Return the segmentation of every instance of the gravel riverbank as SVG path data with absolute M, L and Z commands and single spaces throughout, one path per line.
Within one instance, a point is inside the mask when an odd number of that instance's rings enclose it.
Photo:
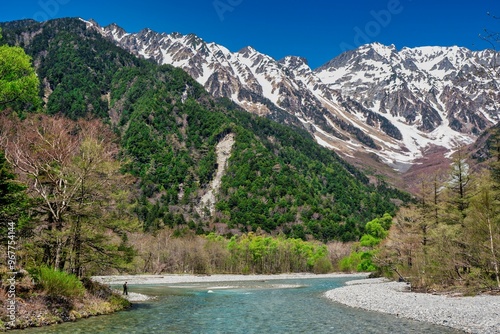
M 177 274 L 155 275 L 126 275 L 104 276 L 92 276 L 93 280 L 104 284 L 117 285 L 122 284 L 127 281 L 129 285 L 148 284 L 165 284 L 188 283 L 217 282 L 246 281 L 272 280 L 287 279 L 331 278 L 346 277 L 359 278 L 366 277 L 368 274 L 349 274 L 339 273 L 323 274 L 301 273 L 289 273 L 291 274 L 257 275 L 238 275 L 226 274 L 204 275 Z
M 103 276 L 95 276 L 91 278 L 97 282 L 108 285 L 121 285 L 126 282 L 129 286 L 147 284 L 166 284 L 189 283 L 218 282 L 254 281 L 270 280 L 289 279 L 330 278 L 346 277 L 359 278 L 366 277 L 368 274 L 348 274 L 340 273 L 322 274 L 300 273 L 292 273 L 288 274 L 262 275 L 229 275 L 225 274 L 209 275 L 172 274 L 162 275 L 125 275 Z M 148 296 L 141 294 L 130 292 L 125 298 L 132 302 L 139 302 L 146 301 L 156 298 L 153 296 Z M 121 293 L 120 289 L 115 291 Z
M 457 297 L 410 292 L 407 283 L 393 282 L 382 279 L 364 279 L 347 282 L 346 286 L 326 292 L 325 297 L 348 306 L 386 313 L 419 321 L 424 321 L 459 329 L 468 333 L 493 334 L 500 334 L 500 296 L 483 295 L 472 297 Z

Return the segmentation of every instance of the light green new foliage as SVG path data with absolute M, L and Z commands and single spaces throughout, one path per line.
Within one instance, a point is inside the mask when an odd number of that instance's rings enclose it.
M 81 281 L 74 275 L 45 266 L 42 266 L 32 271 L 32 276 L 34 276 L 35 280 L 49 296 L 62 297 L 81 297 L 84 295 L 85 291 L 84 287 Z
M 26 54 L 22 48 L 5 45 L 0 45 L 0 110 L 10 107 L 20 110 L 37 108 L 40 104 L 40 100 L 38 96 L 39 80 L 31 63 L 31 58 Z M 1 30 L 0 32 L 0 41 L 1 39 Z
M 355 247 L 352 253 L 348 256 L 342 259 L 339 264 L 341 270 L 345 271 L 372 272 L 378 270 L 377 266 L 372 262 L 373 258 L 377 253 L 377 247 L 381 242 L 384 239 L 388 236 L 388 230 L 392 223 L 392 218 L 389 214 L 385 214 L 380 218 L 376 218 L 368 222 L 365 226 L 365 233 L 361 238 L 358 244 L 355 244 Z
M 227 249 L 229 259 L 225 262 L 230 264 L 229 271 L 237 273 L 268 273 L 301 272 L 312 271 L 316 273 L 325 273 L 331 271 L 332 265 L 328 257 L 328 251 L 326 246 L 320 243 L 304 241 L 300 239 L 259 235 L 251 232 L 241 236 L 234 236 L 229 240 L 223 238 L 212 233 L 205 238 L 212 242 L 216 242 Z M 213 268 L 217 271 L 221 268 Z
M 373 247 L 379 244 L 381 240 L 385 239 L 388 234 L 388 231 L 384 229 L 384 228 L 380 223 L 378 219 L 374 219 L 366 224 L 365 228 L 366 234 L 363 235 L 360 241 L 361 246 L 368 247 Z

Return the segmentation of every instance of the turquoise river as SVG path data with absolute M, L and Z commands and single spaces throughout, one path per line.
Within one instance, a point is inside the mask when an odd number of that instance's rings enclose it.
M 20 331 L 11 331 L 11 333 L 33 334 L 38 333 L 182 333 L 304 333 L 343 333 L 347 334 L 360 333 L 464 333 L 450 328 L 400 318 L 393 316 L 346 307 L 331 301 L 324 297 L 325 291 L 342 286 L 349 278 L 315 278 L 305 279 L 234 282 L 149 285 L 129 285 L 129 291 L 155 296 L 155 299 L 147 302 L 136 302 L 131 309 L 111 315 L 90 318 L 71 323 L 60 324 L 44 328 L 36 328 Z

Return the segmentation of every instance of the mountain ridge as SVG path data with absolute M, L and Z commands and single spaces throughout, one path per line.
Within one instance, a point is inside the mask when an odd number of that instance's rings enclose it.
M 348 158 L 362 153 L 376 158 L 399 172 L 404 172 L 434 146 L 443 146 L 450 155 L 457 147 L 472 143 L 478 135 L 499 120 L 497 106 L 500 101 L 500 92 L 494 90 L 500 80 L 497 73 L 491 78 L 488 71 L 499 54 L 489 50 L 473 51 L 459 47 L 422 47 L 401 49 L 376 43 L 364 45 L 355 50 L 347 51 L 314 70 L 309 67 L 305 58 L 289 56 L 276 60 L 248 46 L 234 52 L 219 44 L 207 42 L 193 34 L 189 35 L 158 33 L 146 28 L 135 34 L 127 33 L 116 24 L 100 27 L 95 21 L 83 21 L 120 46 L 141 57 L 151 59 L 160 64 L 169 64 L 183 68 L 214 96 L 229 98 L 248 111 L 277 120 L 276 109 L 287 114 L 285 123 L 298 124 L 311 133 L 321 145 L 333 149 Z

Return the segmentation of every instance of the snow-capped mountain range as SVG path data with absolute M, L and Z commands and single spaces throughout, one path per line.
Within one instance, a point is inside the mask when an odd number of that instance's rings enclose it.
M 131 34 L 114 24 L 102 27 L 91 20 L 86 23 L 120 46 L 139 56 L 182 68 L 216 97 L 228 97 L 248 111 L 273 118 L 281 122 L 299 125 L 311 132 L 319 143 L 344 155 L 353 157 L 361 153 L 370 154 L 397 170 L 404 171 L 425 154 L 426 150 L 434 146 L 441 146 L 450 152 L 462 145 L 471 143 L 484 130 L 500 120 L 500 77 L 496 63 L 500 64 L 500 54 L 490 50 L 473 51 L 460 47 L 424 47 L 396 49 L 395 47 L 372 43 L 344 53 L 317 69 L 311 69 L 304 58 L 290 56 L 278 61 L 249 47 L 233 52 L 215 43 L 208 43 L 194 35 L 158 33 L 148 29 Z

